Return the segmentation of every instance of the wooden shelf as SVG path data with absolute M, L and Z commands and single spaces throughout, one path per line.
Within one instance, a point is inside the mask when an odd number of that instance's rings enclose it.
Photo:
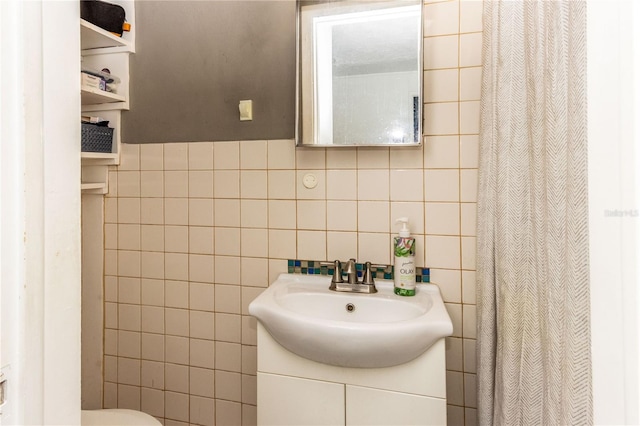
M 107 31 L 93 24 L 81 19 L 81 49 L 84 51 L 95 49 L 118 47 L 132 48 L 130 42 Z
M 81 183 L 81 192 L 85 194 L 103 195 L 107 193 L 107 185 L 106 181 L 101 183 Z
M 128 21 L 132 26 L 132 31 L 123 33 L 124 37 L 113 34 L 85 20 L 80 19 L 80 55 L 83 69 L 101 70 L 108 67 L 111 74 L 120 78 L 116 93 L 109 92 L 88 86 L 81 86 L 81 109 L 82 115 L 98 116 L 109 122 L 109 126 L 114 130 L 113 135 L 112 152 L 81 152 L 81 189 L 83 196 L 105 195 L 108 191 L 109 185 L 109 170 L 111 166 L 117 166 L 120 162 L 120 148 L 121 110 L 129 110 L 129 55 L 135 52 L 135 34 L 134 30 L 135 14 L 134 0 L 114 0 L 113 2 L 123 7 Z
M 106 183 L 81 183 L 81 189 L 84 190 L 89 190 L 106 189 Z
M 105 160 L 112 161 L 116 161 L 118 158 L 118 154 L 116 153 L 88 152 L 81 152 L 81 160 L 94 161 Z
M 108 103 L 121 102 L 125 102 L 125 96 L 120 95 L 94 88 L 82 87 L 81 90 L 81 99 L 82 105 L 91 105 Z

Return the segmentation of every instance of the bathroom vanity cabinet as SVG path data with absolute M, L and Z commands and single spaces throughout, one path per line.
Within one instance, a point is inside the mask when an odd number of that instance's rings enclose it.
M 112 150 L 108 153 L 98 152 L 82 152 L 82 190 L 86 193 L 103 194 L 107 192 L 107 166 L 119 164 L 121 137 L 121 110 L 129 110 L 129 55 L 135 51 L 135 15 L 134 2 L 131 0 L 111 1 L 120 5 L 125 9 L 127 22 L 132 24 L 131 32 L 124 32 L 121 38 L 91 23 L 80 19 L 81 49 L 81 65 L 83 69 L 88 67 L 97 71 L 108 68 L 112 74 L 120 79 L 116 93 L 112 93 L 102 90 L 81 86 L 81 107 L 82 115 L 97 116 L 109 121 L 109 127 L 114 128 L 114 134 Z
M 347 368 L 318 363 L 296 355 L 279 345 L 262 325 L 258 322 L 258 391 L 257 395 L 258 425 L 373 425 L 446 425 L 446 413 L 445 343 L 443 338 L 416 359 L 401 365 L 383 368 Z

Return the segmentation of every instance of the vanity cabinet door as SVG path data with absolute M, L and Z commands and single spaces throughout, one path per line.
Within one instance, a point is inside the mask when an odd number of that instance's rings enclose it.
M 259 426 L 276 425 L 281 426 L 320 425 L 333 426 L 344 425 L 345 417 L 345 386 L 341 384 L 263 373 L 258 372 L 257 408 L 258 406 L 257 421 Z
M 347 426 L 404 425 L 446 425 L 446 400 L 437 398 L 362 387 L 346 385 L 346 404 L 347 408 L 346 421 Z

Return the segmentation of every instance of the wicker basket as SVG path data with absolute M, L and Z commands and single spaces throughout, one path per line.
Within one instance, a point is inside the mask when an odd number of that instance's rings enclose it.
M 84 152 L 99 152 L 110 153 L 112 152 L 113 128 L 86 123 L 81 123 L 81 150 Z

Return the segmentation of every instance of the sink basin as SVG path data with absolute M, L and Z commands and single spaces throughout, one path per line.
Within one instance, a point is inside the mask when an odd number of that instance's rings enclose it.
M 361 294 L 329 291 L 331 276 L 320 276 L 293 274 L 281 274 L 276 281 L 249 305 L 249 313 L 257 319 L 280 345 L 299 356 L 315 361 L 335 366 L 371 368 L 394 366 L 408 362 L 422 354 L 441 338 L 451 335 L 453 330 L 452 323 L 444 306 L 438 287 L 432 284 L 418 284 L 416 295 L 412 297 L 404 297 L 393 294 L 393 280 L 376 280 L 377 294 Z

